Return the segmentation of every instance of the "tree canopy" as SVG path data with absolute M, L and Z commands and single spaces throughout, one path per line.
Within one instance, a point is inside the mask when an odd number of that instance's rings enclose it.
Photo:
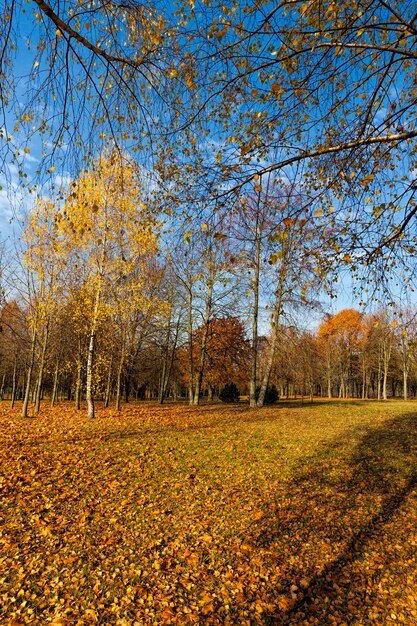
M 167 211 L 181 206 L 180 214 L 190 216 L 201 199 L 215 211 L 226 203 L 229 207 L 248 192 L 248 185 L 257 186 L 272 176 L 276 182 L 296 184 L 303 191 L 304 204 L 314 208 L 314 223 L 326 243 L 321 265 L 330 269 L 345 264 L 356 274 L 379 280 L 393 278 L 406 286 L 415 273 L 408 260 L 415 252 L 416 130 L 415 126 L 417 13 L 413 1 L 391 2 L 288 0 L 278 3 L 235 0 L 226 3 L 184 0 L 173 6 L 161 0 L 149 2 L 54 2 L 13 0 L 7 4 L 0 25 L 0 94 L 2 102 L 1 152 L 4 163 L 17 167 L 23 185 L 28 175 L 27 159 L 33 154 L 38 163 L 37 176 L 66 174 L 72 177 L 97 158 L 104 144 L 111 142 L 121 151 L 126 150 L 153 173 Z M 298 205 L 295 215 L 306 210 Z

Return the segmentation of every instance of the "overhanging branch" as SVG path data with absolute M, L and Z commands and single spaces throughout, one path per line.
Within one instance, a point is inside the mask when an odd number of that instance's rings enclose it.
M 304 151 L 292 157 L 288 158 L 256 171 L 240 183 L 218 195 L 218 197 L 223 197 L 239 189 L 256 177 L 274 172 L 299 162 L 311 159 L 338 153 L 365 146 L 392 143 L 397 143 L 412 139 L 417 137 L 417 130 L 412 130 L 399 133 L 365 138 L 332 146 L 309 151 Z
M 65 33 L 70 37 L 74 39 L 95 54 L 103 58 L 109 63 L 126 65 L 134 69 L 139 69 L 143 66 L 143 61 L 137 61 L 123 57 L 111 55 L 101 48 L 97 46 L 71 27 L 68 23 L 62 20 L 44 0 L 34 0 L 40 9 L 55 25 L 60 32 Z

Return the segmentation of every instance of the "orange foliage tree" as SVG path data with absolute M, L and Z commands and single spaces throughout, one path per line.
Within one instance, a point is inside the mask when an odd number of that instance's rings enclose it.
M 328 397 L 332 397 L 333 384 L 337 382 L 339 396 L 345 398 L 348 394 L 349 387 L 353 384 L 352 372 L 358 365 L 358 355 L 365 331 L 365 327 L 362 314 L 355 309 L 345 309 L 334 315 L 328 317 L 320 326 L 318 332 L 319 343 L 323 357 L 326 374 Z
M 209 400 L 217 393 L 226 382 L 234 382 L 241 386 L 247 384 L 249 363 L 249 344 L 246 339 L 242 322 L 237 317 L 231 316 L 211 319 L 208 325 L 206 344 L 206 357 L 203 388 L 207 388 Z M 198 362 L 201 355 L 201 337 L 205 331 L 205 327 L 201 326 L 193 332 L 193 358 Z M 182 349 L 178 354 L 184 382 L 188 383 L 188 372 L 186 351 Z M 198 372 L 193 373 L 197 376 Z

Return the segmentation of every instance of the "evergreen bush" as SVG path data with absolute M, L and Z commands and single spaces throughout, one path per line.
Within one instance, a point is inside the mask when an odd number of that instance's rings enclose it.
M 235 383 L 227 383 L 221 391 L 219 395 L 219 399 L 223 402 L 228 402 L 232 403 L 235 402 L 239 402 L 240 396 L 239 390 Z
M 265 395 L 264 404 L 268 405 L 270 404 L 274 404 L 279 398 L 279 394 L 277 389 L 275 385 L 271 385 L 273 386 L 267 386 Z M 260 385 L 256 390 L 256 400 L 258 400 L 260 391 Z

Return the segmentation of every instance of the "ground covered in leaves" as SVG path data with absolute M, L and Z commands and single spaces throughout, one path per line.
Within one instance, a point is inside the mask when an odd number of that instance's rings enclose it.
M 4 403 L 0 404 L 1 454 L 0 483 L 0 624 L 104 624 L 125 625 L 174 624 L 320 625 L 417 624 L 417 403 L 322 402 L 311 405 L 285 404 L 252 411 L 245 406 L 130 405 L 119 414 L 99 409 L 97 419 L 91 421 L 64 404 L 33 419 L 23 420 Z

